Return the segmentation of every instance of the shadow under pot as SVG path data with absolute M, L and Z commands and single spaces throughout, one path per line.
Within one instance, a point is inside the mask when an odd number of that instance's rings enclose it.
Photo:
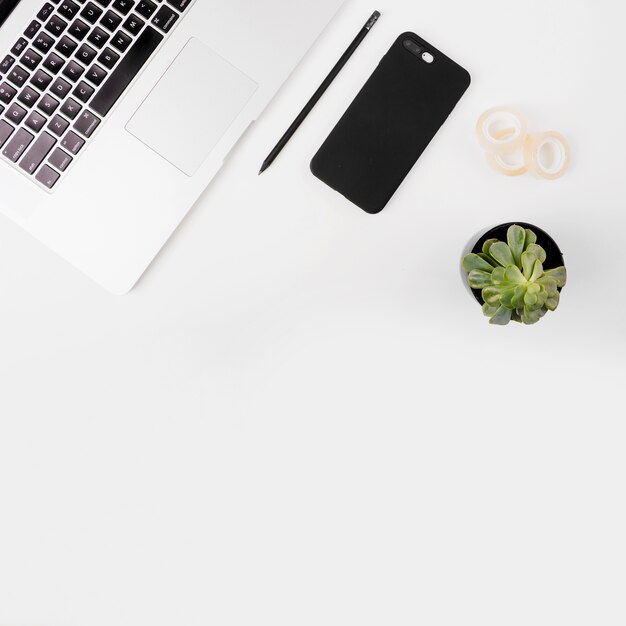
M 553 311 L 559 305 L 561 291 L 566 281 L 564 257 L 555 240 L 541 228 L 525 222 L 507 222 L 491 228 L 472 238 L 464 251 L 462 273 L 464 283 L 473 296 L 483 308 L 483 312 L 493 324 L 506 325 L 510 320 L 530 324 L 536 323 L 548 310 Z M 489 282 L 479 288 L 470 286 L 470 273 L 466 268 L 467 256 L 478 255 L 485 258 L 484 247 L 488 242 L 496 240 L 508 245 L 509 241 L 509 230 L 514 226 L 520 227 L 528 233 L 522 249 L 525 252 L 530 250 L 540 258 L 543 275 L 532 277 L 531 260 L 527 256 L 525 268 L 518 251 L 514 251 L 518 258 L 514 264 L 518 266 L 525 281 L 519 278 L 520 283 L 519 296 L 528 288 L 528 284 L 537 278 L 539 303 L 534 306 L 514 301 L 512 306 L 509 296 L 515 285 L 508 282 L 503 285 L 499 280 L 487 293 L 490 297 L 490 302 L 486 303 L 483 295 L 486 286 L 492 287 Z M 501 287 L 504 296 L 499 303 L 495 297 L 495 289 Z M 489 259 L 493 267 L 509 265 L 505 262 L 496 263 L 493 259 Z M 544 277 L 553 277 L 557 283 L 555 295 L 553 281 Z M 531 295 L 526 302 L 533 302 L 535 297 Z M 540 247 L 546 253 L 544 257 L 536 246 Z M 508 308 L 511 312 L 510 317 L 503 308 Z M 548 304 L 539 306 L 544 298 Z M 506 277 L 515 280 L 515 275 Z M 533 294 L 536 287 L 530 287 Z M 549 291 L 547 299 L 545 289 Z M 506 306 L 502 307 L 502 300 Z

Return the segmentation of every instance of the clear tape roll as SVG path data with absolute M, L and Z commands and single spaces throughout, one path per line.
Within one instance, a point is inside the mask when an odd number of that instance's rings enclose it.
M 528 170 L 537 176 L 550 180 L 558 179 L 567 171 L 570 161 L 570 148 L 566 139 L 559 133 L 552 131 L 528 137 L 525 147 L 525 159 Z M 552 159 L 546 158 L 547 149 L 552 151 Z
M 525 160 L 524 149 L 523 145 L 511 151 L 511 153 L 506 155 L 492 154 L 487 154 L 487 159 L 492 168 L 505 175 L 513 177 L 525 174 L 528 170 Z M 514 134 L 515 130 L 511 128 L 497 131 L 493 134 L 499 139 L 503 139 Z
M 479 141 L 488 154 L 494 154 L 501 155 L 509 153 L 523 146 L 527 137 L 527 124 L 523 115 L 515 110 L 505 107 L 495 107 L 485 112 L 478 120 L 476 129 Z M 509 130 L 513 132 L 502 136 L 503 130 Z

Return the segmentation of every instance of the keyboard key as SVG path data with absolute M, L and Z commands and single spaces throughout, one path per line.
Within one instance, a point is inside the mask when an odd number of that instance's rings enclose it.
M 112 11 L 108 11 L 101 20 L 100 23 L 107 29 L 112 32 L 118 28 L 122 21 L 121 17 Z
M 34 172 L 44 160 L 56 142 L 56 139 L 49 134 L 44 132 L 35 142 L 20 162 L 19 166 L 24 170 L 30 174 Z
M 10 103 L 13 98 L 16 94 L 17 90 L 12 87 L 5 82 L 0 85 L 0 102 L 4 102 L 6 104 Z
M 95 89 L 88 84 L 84 81 L 81 81 L 76 87 L 72 93 L 72 95 L 78 98 L 81 102 L 86 103 L 94 93 Z
M 146 23 L 133 13 L 123 24 L 123 28 L 125 29 L 133 35 L 137 35 L 143 26 Z
M 91 24 L 95 24 L 103 13 L 103 10 L 92 2 L 88 2 L 81 12 L 81 16 Z
M 147 19 L 153 14 L 157 7 L 155 3 L 150 0 L 139 0 L 139 3 L 137 4 L 136 11 L 138 14 Z
M 101 49 L 109 38 L 109 35 L 105 31 L 98 27 L 96 27 L 89 35 L 87 39 L 90 43 L 94 45 L 97 49 Z
M 35 105 L 40 95 L 37 91 L 27 86 L 23 90 L 18 97 L 18 100 L 27 107 L 29 108 Z
M 64 172 L 73 160 L 71 156 L 70 156 L 60 148 L 56 148 L 49 157 L 48 162 L 61 172 Z
M 105 8 L 108 7 L 111 1 L 112 0 L 96 0 L 101 6 Z
M 191 0 L 167 0 L 168 3 L 179 11 L 183 12 L 191 2 Z
M 124 33 L 120 31 L 118 31 L 111 41 L 111 45 L 115 48 L 121 52 L 123 52 L 127 50 L 132 41 L 130 37 Z
M 95 85 L 98 86 L 103 82 L 107 75 L 106 71 L 97 65 L 94 64 L 88 71 L 86 75 L 86 78 Z
M 57 79 L 49 90 L 59 98 L 64 98 L 68 94 L 71 89 L 71 84 L 61 78 L 57 78 Z
M 35 132 L 39 132 L 40 129 L 45 125 L 46 119 L 45 117 L 36 111 L 32 111 L 28 116 L 25 121 L 25 125 Z
M 134 5 L 134 2 L 131 0 L 115 0 L 112 6 L 113 8 L 124 16 L 126 16 L 130 12 Z
M 4 145 L 13 132 L 14 131 L 14 127 L 4 120 L 0 120 L 0 149 Z
M 89 139 L 95 130 L 100 123 L 101 120 L 90 112 L 85 110 L 80 116 L 74 124 L 73 128 Z
M 42 70 L 38 70 L 34 75 L 30 81 L 33 86 L 37 87 L 43 91 L 49 86 L 53 79 L 49 74 Z
M 51 114 L 55 111 L 60 102 L 48 94 L 45 94 L 39 102 L 37 106 L 38 109 L 48 114 Z
M 7 78 L 10 82 L 19 87 L 20 87 L 27 81 L 30 76 L 30 74 L 20 67 L 18 66 L 12 69 L 8 75 Z
M 109 48 L 106 48 L 100 55 L 98 58 L 98 62 L 105 66 L 108 69 L 112 69 L 115 64 L 119 59 L 119 55 Z
M 66 36 L 64 36 L 57 44 L 55 48 L 58 51 L 62 54 L 68 59 L 76 49 L 77 45 L 73 40 Z
M 59 137 L 61 137 L 66 130 L 69 126 L 69 122 L 59 115 L 55 115 L 46 128 Z
M 42 32 L 40 32 L 36 37 L 32 45 L 38 50 L 45 53 L 49 51 L 54 44 L 54 39 L 47 34 Z
M 33 20 L 29 25 L 24 32 L 24 36 L 29 39 L 33 39 L 31 38 L 40 30 L 41 26 L 41 25 L 38 21 L 34 20 Z
M 47 20 L 49 16 L 53 13 L 54 9 L 53 5 L 47 2 L 42 8 L 37 15 L 37 19 L 42 22 Z
M 20 128 L 6 146 L 3 150 L 2 154 L 13 162 L 17 162 L 34 138 L 32 134 L 24 129 Z
M 92 48 L 86 44 L 83 44 L 75 55 L 78 60 L 82 63 L 86 65 L 90 63 L 96 58 L 97 52 Z
M 62 141 L 61 143 L 62 147 L 66 148 L 71 154 L 75 155 L 78 153 L 85 143 L 85 141 L 72 131 L 69 131 Z
M 71 0 L 63 0 L 58 9 L 58 13 L 67 19 L 70 20 L 74 19 L 77 16 L 80 9 L 80 6 Z
M 21 59 L 21 63 L 26 67 L 30 69 L 34 69 L 38 66 L 42 59 L 43 58 L 32 49 L 28 49 L 24 54 Z
M 82 108 L 82 105 L 77 102 L 77 101 L 70 97 L 64 103 L 60 110 L 65 116 L 71 120 L 74 120 Z
M 5 113 L 5 117 L 14 123 L 19 124 L 25 116 L 28 111 L 16 103 L 13 103 Z
M 58 37 L 67 27 L 67 22 L 58 16 L 54 15 L 50 19 L 48 23 L 46 24 L 45 29 L 49 32 Z
M 91 108 L 102 117 L 107 114 L 161 42 L 164 37 L 155 30 L 148 26 L 140 35 L 128 52 L 97 93 L 91 103 Z
M 90 27 L 86 23 L 79 19 L 77 19 L 70 27 L 68 32 L 79 41 L 82 41 L 89 31 Z
M 62 74 L 74 82 L 84 73 L 84 68 L 80 65 L 74 61 L 70 61 L 67 65 L 63 70 Z
M 169 32 L 179 17 L 180 16 L 167 6 L 163 5 L 158 11 L 151 22 L 164 32 L 167 33 Z
M 60 70 L 64 63 L 65 62 L 63 58 L 53 52 L 48 56 L 44 62 L 43 66 L 53 74 L 56 75 Z
M 11 50 L 12 55 L 18 56 L 24 51 L 28 44 L 28 41 L 22 37 L 18 39 L 18 40 L 14 45 Z
M 61 175 L 47 165 L 43 165 L 34 178 L 41 183 L 46 187 L 50 189 L 54 186 L 60 177 Z
M 15 60 L 12 56 L 8 55 L 4 57 L 4 58 L 0 64 L 0 73 L 6 73 L 11 67 L 14 64 Z

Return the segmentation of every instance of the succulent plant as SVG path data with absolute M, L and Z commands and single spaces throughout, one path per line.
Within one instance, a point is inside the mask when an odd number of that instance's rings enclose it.
M 546 260 L 546 251 L 536 243 L 537 238 L 534 232 L 517 225 L 511 225 L 507 232 L 507 244 L 492 238 L 484 243 L 481 254 L 471 253 L 465 256 L 462 263 L 463 269 L 467 272 L 469 285 L 473 289 L 480 289 L 484 303 L 483 312 L 490 319 L 490 324 L 507 325 L 511 320 L 527 324 L 533 324 L 539 321 L 547 312 L 556 310 L 560 300 L 559 289 L 566 285 L 566 270 L 563 266 L 544 271 L 543 264 Z

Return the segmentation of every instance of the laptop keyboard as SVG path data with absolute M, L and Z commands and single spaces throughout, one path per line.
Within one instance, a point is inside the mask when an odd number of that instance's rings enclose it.
M 0 57 L 0 147 L 2 159 L 11 163 L 38 185 L 50 192 L 66 173 L 116 103 L 191 2 L 187 0 L 53 0 L 45 3 L 7 54 Z

